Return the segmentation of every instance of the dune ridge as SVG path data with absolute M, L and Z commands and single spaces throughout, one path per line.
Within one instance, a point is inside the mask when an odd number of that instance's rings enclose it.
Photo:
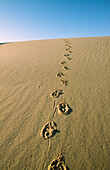
M 92 37 L 88 38 L 73 38 L 63 39 L 47 40 L 24 42 L 19 42 L 0 45 L 0 139 L 0 169 L 17 169 L 15 170 L 24 169 L 31 169 L 44 170 L 48 168 L 52 161 L 58 158 L 60 153 L 66 160 L 62 162 L 71 170 L 74 169 L 78 170 L 93 169 L 101 169 L 108 170 L 110 160 L 109 156 L 110 144 L 110 132 L 109 128 L 110 116 L 109 117 L 110 109 L 110 64 L 109 60 L 110 52 L 110 37 Z M 41 135 L 42 128 L 48 123 L 53 121 L 56 123 L 58 131 L 55 135 L 45 141 Z M 70 115 L 63 115 L 58 113 L 58 105 L 62 102 L 67 103 L 70 107 L 72 109 Z M 49 95 L 56 89 L 62 90 L 62 93 L 55 98 Z M 66 84 L 59 80 L 67 80 Z M 56 76 L 58 72 L 61 77 Z

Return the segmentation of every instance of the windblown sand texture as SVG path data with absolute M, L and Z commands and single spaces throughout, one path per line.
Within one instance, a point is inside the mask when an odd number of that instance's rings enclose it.
M 65 39 L 47 40 L 24 42 L 9 43 L 0 45 L 0 170 L 47 170 L 50 168 L 51 164 L 57 161 L 59 165 L 61 162 L 66 169 L 75 170 L 108 170 L 110 166 L 110 59 L 110 37 L 93 37 L 89 38 L 75 38 Z M 70 110 L 67 114 L 59 114 L 59 104 L 65 103 L 67 111 Z M 51 132 L 50 136 L 43 138 L 45 132 Z M 58 73 L 64 73 L 60 76 L 56 76 Z

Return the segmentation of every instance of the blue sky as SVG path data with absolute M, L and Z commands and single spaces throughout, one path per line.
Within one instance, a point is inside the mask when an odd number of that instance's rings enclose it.
M 110 0 L 0 0 L 0 42 L 24 41 L 31 40 L 47 39 L 64 38 L 80 37 L 103 36 L 110 36 L 110 20 L 109 22 L 110 16 Z

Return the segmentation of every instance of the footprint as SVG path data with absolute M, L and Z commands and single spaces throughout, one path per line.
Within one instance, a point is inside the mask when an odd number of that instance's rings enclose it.
M 67 51 L 68 51 L 71 49 L 69 48 L 64 49 Z
M 69 43 L 69 41 L 67 40 L 65 40 L 65 43 Z
M 70 45 L 70 42 L 68 41 L 64 42 L 67 44 L 65 45 Z
M 65 71 L 66 70 L 68 70 L 70 69 L 66 66 L 64 66 Z
M 69 46 L 69 44 L 66 44 L 66 46 Z
M 56 133 L 57 132 L 56 123 L 53 122 L 49 122 L 45 125 L 44 125 L 43 129 L 42 127 L 41 135 L 45 140 L 50 138 L 54 136 Z
M 72 58 L 68 57 L 67 58 L 68 60 L 72 60 Z
M 60 156 L 56 159 L 54 159 L 48 167 L 48 170 L 67 170 L 67 166 L 65 164 L 65 160 L 64 156 L 60 155 L 62 156 Z
M 54 97 L 55 98 L 59 97 L 60 94 L 62 94 L 62 90 L 58 89 L 56 90 L 54 90 L 50 95 L 50 97 Z
M 60 80 L 62 84 L 66 85 L 67 86 L 68 85 L 68 81 L 66 80 Z
M 71 48 L 73 47 L 69 44 L 66 44 L 67 48 Z
M 64 102 L 60 103 L 61 104 L 57 105 L 58 113 L 61 114 L 65 114 L 65 115 L 69 114 L 70 109 L 68 104 L 66 103 L 62 103 Z
M 65 53 L 67 54 L 64 54 L 64 56 L 69 56 L 69 53 Z
M 67 61 L 62 61 L 61 64 L 65 64 L 66 62 Z
M 59 73 L 58 74 L 57 72 L 56 77 L 60 77 L 65 75 L 61 72 Z

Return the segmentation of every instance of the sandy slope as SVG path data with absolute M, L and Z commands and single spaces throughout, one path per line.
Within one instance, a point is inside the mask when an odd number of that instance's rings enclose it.
M 66 45 L 63 39 L 22 42 L 4 44 L 0 45 L 0 153 L 0 170 L 10 169 L 15 170 L 35 170 L 33 169 L 42 170 L 46 170 L 53 159 L 57 158 L 59 153 L 62 153 L 65 158 L 65 163 L 70 170 L 108 170 L 110 161 L 109 153 L 110 149 L 110 60 L 109 62 L 110 54 L 110 37 L 95 37 L 91 38 L 86 38 L 68 39 L 71 45 L 72 52 L 70 56 L 73 60 L 67 60 L 65 56 L 64 57 Z M 45 140 L 40 136 L 41 128 L 49 121 L 53 121 L 57 124 L 57 128 L 60 132 L 55 134 L 52 138 Z M 73 111 L 68 115 L 59 115 L 56 106 L 62 101 L 67 102 Z M 64 79 L 68 80 L 68 85 L 66 86 L 61 83 L 55 74 L 61 71 L 64 73 Z M 62 89 L 63 93 L 57 98 L 51 98 L 50 93 L 57 88 Z M 69 69 L 67 71 L 63 69 L 63 65 L 59 63 L 63 60 L 65 60 Z

